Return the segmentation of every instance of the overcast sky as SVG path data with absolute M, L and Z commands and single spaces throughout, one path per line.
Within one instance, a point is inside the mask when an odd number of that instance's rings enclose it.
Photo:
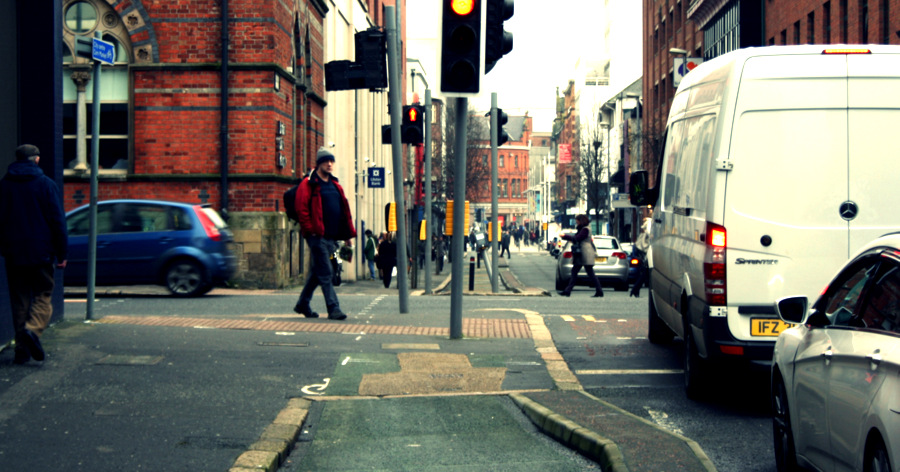
M 600 48 L 596 43 L 603 38 L 598 26 L 601 0 L 515 0 L 515 12 L 513 17 L 505 23 L 505 29 L 514 35 L 514 47 L 511 53 L 503 57 L 485 78 L 480 96 L 468 102 L 479 110 L 489 110 L 491 92 L 498 92 L 498 105 L 511 115 L 523 115 L 527 110 L 532 117 L 535 131 L 551 131 L 554 114 L 556 88 L 564 89 L 574 72 L 579 57 L 592 58 Z M 434 97 L 439 97 L 439 71 L 437 65 L 440 25 L 440 13 L 441 1 L 427 0 L 409 0 L 406 14 L 408 57 L 420 60 Z M 424 87 L 420 82 L 414 87 L 421 97 Z M 414 62 L 410 67 L 420 69 Z

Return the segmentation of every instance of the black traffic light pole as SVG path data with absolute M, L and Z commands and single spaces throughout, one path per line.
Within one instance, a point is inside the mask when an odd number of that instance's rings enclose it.
M 492 293 L 498 293 L 499 289 L 498 277 L 499 269 L 499 254 L 498 247 L 499 243 L 498 230 L 498 159 L 498 110 L 497 106 L 498 102 L 497 92 L 492 92 L 491 97 L 490 130 L 491 150 L 491 228 L 492 250 L 491 275 Z
M 394 196 L 396 204 L 396 215 L 400 218 L 406 218 L 404 199 L 401 130 L 402 123 L 400 93 L 399 52 L 399 41 L 396 24 L 397 24 L 393 6 L 385 6 L 385 14 L 388 50 L 389 94 L 391 121 L 392 159 L 394 171 Z M 399 313 L 408 313 L 409 288 L 407 270 L 407 252 L 406 223 L 398 220 L 397 229 L 397 267 L 398 275 L 397 280 L 399 292 Z

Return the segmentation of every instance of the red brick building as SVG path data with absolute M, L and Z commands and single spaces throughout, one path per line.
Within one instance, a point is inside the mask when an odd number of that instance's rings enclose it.
M 529 162 L 533 128 L 531 116 L 509 116 L 508 121 L 504 128 L 509 136 L 508 142 L 498 148 L 498 216 L 505 226 L 514 222 L 518 225 L 524 224 L 527 212 L 527 199 Z M 485 208 L 485 218 L 491 217 L 491 185 L 480 185 L 478 195 L 468 195 L 473 213 L 475 208 Z M 474 145 L 481 148 L 481 157 L 486 169 L 490 170 L 491 155 L 490 138 L 489 134 L 474 140 Z M 489 118 L 475 115 L 469 118 L 485 121 L 484 131 L 490 132 Z
M 580 135 L 581 125 L 577 93 L 574 81 L 569 81 L 568 85 L 561 96 L 557 96 L 557 107 L 551 144 L 551 155 L 556 155 L 556 174 L 555 191 L 551 190 L 551 195 L 556 195 L 556 200 L 551 207 L 551 211 L 556 211 L 565 216 L 568 209 L 577 206 L 579 195 L 579 178 L 578 163 L 580 159 Z M 565 218 L 564 223 L 567 227 L 569 218 Z
M 275 1 L 229 0 L 118 0 L 63 0 L 63 54 L 65 201 L 67 210 L 88 202 L 90 173 L 86 171 L 90 143 L 91 73 L 87 60 L 72 56 L 75 35 L 93 35 L 97 30 L 117 47 L 116 65 L 103 67 L 99 165 L 99 199 L 134 198 L 210 203 L 226 216 L 235 236 L 240 265 L 236 283 L 252 287 L 278 287 L 297 280 L 301 273 L 302 245 L 296 228 L 286 224 L 281 207 L 282 193 L 314 165 L 316 152 L 325 142 L 326 93 L 324 88 L 325 20 L 330 4 L 322 0 Z M 383 21 L 382 0 L 367 0 L 362 7 L 370 23 Z M 343 183 L 352 196 L 354 181 Z

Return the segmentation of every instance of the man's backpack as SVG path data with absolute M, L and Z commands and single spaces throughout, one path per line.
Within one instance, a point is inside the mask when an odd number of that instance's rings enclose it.
M 285 191 L 283 195 L 284 207 L 287 217 L 291 220 L 299 223 L 299 216 L 295 205 L 296 201 L 296 196 L 298 189 L 299 184 L 293 186 L 286 191 Z

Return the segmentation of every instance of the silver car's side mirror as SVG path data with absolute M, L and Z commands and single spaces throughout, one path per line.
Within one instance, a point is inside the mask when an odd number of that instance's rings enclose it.
M 808 315 L 808 307 L 809 303 L 806 296 L 794 296 L 779 299 L 776 303 L 775 308 L 776 312 L 782 320 L 789 323 L 800 324 L 804 323 Z

